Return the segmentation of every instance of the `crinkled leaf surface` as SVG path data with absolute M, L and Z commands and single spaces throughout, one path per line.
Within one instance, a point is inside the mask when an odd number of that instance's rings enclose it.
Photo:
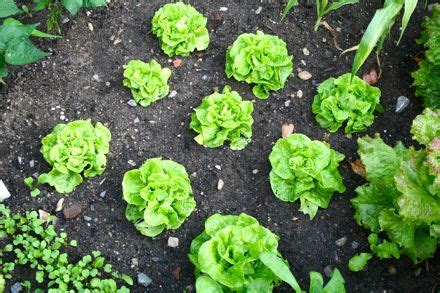
M 166 4 L 156 12 L 152 20 L 152 32 L 160 39 L 161 47 L 165 54 L 171 57 L 178 55 L 186 57 L 195 50 L 200 51 L 204 50 L 208 47 L 210 40 L 208 31 L 206 27 L 207 19 L 193 7 L 191 5 L 180 2 Z
M 226 74 L 228 78 L 233 77 L 239 81 L 243 81 L 249 84 L 256 84 L 253 88 L 253 92 L 256 97 L 262 99 L 268 99 L 270 91 L 276 91 L 283 88 L 285 83 L 292 72 L 293 68 L 292 60 L 294 58 L 288 54 L 286 43 L 276 36 L 265 34 L 258 30 L 256 34 L 242 34 L 237 39 L 227 50 L 226 55 Z
M 435 109 L 425 108 L 423 113 L 417 116 L 413 121 L 411 129 L 411 134 L 413 135 L 413 139 L 426 146 L 437 137 L 440 137 L 440 109 Z
M 177 229 L 192 212 L 197 204 L 192 195 L 192 190 L 187 172 L 183 166 L 171 160 L 163 160 L 160 158 L 153 158 L 145 161 L 145 163 L 138 169 L 131 170 L 125 173 L 122 184 L 124 200 L 128 203 L 126 210 L 126 216 L 144 236 L 154 237 L 166 229 Z
M 300 198 L 301 204 L 301 211 L 313 218 L 316 214 L 319 207 L 323 208 L 327 207 L 334 192 L 345 193 L 345 188 L 338 170 L 339 162 L 343 160 L 344 156 L 330 148 L 327 144 L 319 141 L 312 141 L 307 136 L 300 134 L 292 134 L 285 138 L 279 139 L 273 148 L 269 158 L 272 168 L 270 175 L 270 182 L 274 193 L 280 200 L 293 202 Z
M 252 102 L 248 101 L 243 101 L 240 95 L 236 91 L 232 91 L 227 86 L 222 93 L 215 93 L 203 99 L 201 104 L 195 108 L 191 118 L 190 128 L 199 134 L 194 139 L 200 144 L 210 148 L 219 147 L 229 140 L 231 149 L 236 150 L 241 150 L 250 142 L 252 135 L 252 128 L 253 120 L 252 115 L 254 108 Z
M 367 127 L 373 124 L 374 120 L 374 111 L 379 107 L 381 93 L 379 89 L 370 85 L 355 75 L 351 81 L 351 73 L 347 73 L 337 78 L 330 78 L 323 82 L 319 86 L 312 105 L 312 110 L 315 115 L 316 120 L 322 127 L 334 132 L 338 130 L 346 122 L 345 130 L 345 134 L 365 131 Z

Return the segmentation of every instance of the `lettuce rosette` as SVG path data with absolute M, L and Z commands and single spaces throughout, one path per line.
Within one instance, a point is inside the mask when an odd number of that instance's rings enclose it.
M 192 241 L 190 249 L 189 258 L 195 267 L 196 283 L 196 293 L 229 292 L 270 292 L 284 281 L 289 284 L 296 293 L 303 292 L 291 271 L 288 262 L 283 258 L 278 250 L 279 237 L 268 229 L 260 225 L 257 219 L 244 213 L 238 216 L 214 214 L 205 221 L 205 230 Z M 310 292 L 345 292 L 344 285 L 344 280 L 339 271 L 335 269 L 330 280 L 325 287 L 321 273 L 315 272 L 310 272 Z
M 234 77 L 237 81 L 244 81 L 249 84 L 256 84 L 253 88 L 253 93 L 257 98 L 264 99 L 268 99 L 270 91 L 276 91 L 283 88 L 293 69 L 293 63 L 292 65 L 293 56 L 288 54 L 286 43 L 276 36 L 265 34 L 258 30 L 256 34 L 249 33 L 240 35 L 234 43 L 227 49 L 226 56 L 226 74 L 228 78 Z
M 152 32 L 160 39 L 161 47 L 165 54 L 171 57 L 178 55 L 186 57 L 195 50 L 200 51 L 204 50 L 208 47 L 210 40 L 208 31 L 206 27 L 207 19 L 193 7 L 191 5 L 180 2 L 166 4 L 156 12 L 152 20 Z
M 153 60 L 149 63 L 145 63 L 139 60 L 132 60 L 126 65 L 124 65 L 124 76 L 123 85 L 130 89 L 134 100 L 143 107 L 147 107 L 154 102 L 165 97 L 169 92 L 168 80 L 171 75 L 171 70 L 167 68 L 162 68 L 160 64 Z
M 163 160 L 160 158 L 153 158 L 145 161 L 145 163 L 138 169 L 131 170 L 125 173 L 122 184 L 124 200 L 128 203 L 125 213 L 127 219 L 134 224 L 137 230 L 142 234 L 146 236 L 152 237 L 156 236 L 166 229 L 177 229 L 192 212 L 195 209 L 196 203 L 192 195 L 192 190 L 189 178 L 184 166 L 170 160 Z
M 332 149 L 324 142 L 311 140 L 306 136 L 302 134 L 292 134 L 285 138 L 279 139 L 273 148 L 269 158 L 272 168 L 270 175 L 270 183 L 275 196 L 284 201 L 294 202 L 299 199 L 301 204 L 300 211 L 309 215 L 312 220 L 316 214 L 319 207 L 323 208 L 327 208 L 334 192 L 345 193 L 345 187 L 338 169 L 339 162 L 344 159 L 344 155 Z
M 225 87 L 223 93 L 215 93 L 204 98 L 199 106 L 195 109 L 191 117 L 190 128 L 199 134 L 194 139 L 201 145 L 211 148 L 219 147 L 225 143 L 225 141 L 229 141 L 232 150 L 239 150 L 244 149 L 246 145 L 250 142 L 252 135 L 252 127 L 253 121 L 252 114 L 254 109 L 251 101 L 243 101 L 240 95 L 235 91 L 231 91 L 230 87 Z
M 98 121 L 94 127 L 89 120 L 79 120 L 64 124 L 58 124 L 53 131 L 42 139 L 41 153 L 43 154 L 44 158 L 53 168 L 50 172 L 41 174 L 38 179 L 39 184 L 47 183 L 55 188 L 58 193 L 70 193 L 83 181 L 83 177 L 92 177 L 100 175 L 104 172 L 106 163 L 106 155 L 109 151 L 109 144 L 111 137 L 110 131 L 102 124 Z
M 438 150 L 438 137 L 433 139 L 434 144 L 432 148 L 437 147 L 437 156 L 430 157 L 430 149 L 415 150 L 414 148 L 405 148 L 400 142 L 393 148 L 384 143 L 381 137 L 377 135 L 373 138 L 367 136 L 358 140 L 359 150 L 361 161 L 365 168 L 367 183 L 356 189 L 357 196 L 352 201 L 355 211 L 354 217 L 358 224 L 373 232 L 368 238 L 370 245 L 371 253 L 366 253 L 356 256 L 352 259 L 350 269 L 356 271 L 363 269 L 369 258 L 375 255 L 381 258 L 398 258 L 402 255 L 408 256 L 415 264 L 434 256 L 440 239 L 440 173 L 438 168 L 440 160 Z M 361 255 L 364 261 L 357 263 L 356 261 L 361 259 Z M 380 240 L 381 234 L 385 239 Z M 435 168 L 432 164 L 437 164 Z
M 346 134 L 365 131 L 367 127 L 372 125 L 374 121 L 374 111 L 382 109 L 380 102 L 381 92 L 379 88 L 370 85 L 355 75 L 351 81 L 351 73 L 347 73 L 337 78 L 330 78 L 321 83 L 318 88 L 312 104 L 312 112 L 316 115 L 315 119 L 322 127 L 327 129 L 332 132 L 337 131 L 346 121 L 345 132 Z

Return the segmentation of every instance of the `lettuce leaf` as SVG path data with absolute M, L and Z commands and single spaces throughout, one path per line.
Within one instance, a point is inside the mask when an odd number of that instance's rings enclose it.
M 312 111 L 315 115 L 316 121 L 324 128 L 328 129 L 332 132 L 336 131 L 347 121 L 345 128 L 345 134 L 365 131 L 367 127 L 373 124 L 374 120 L 374 111 L 381 109 L 380 102 L 381 91 L 377 88 L 370 85 L 355 75 L 351 81 L 351 73 L 347 73 L 337 78 L 330 78 L 319 85 L 317 95 L 315 95 L 312 105 Z
M 252 113 L 254 109 L 251 101 L 242 101 L 241 97 L 237 92 L 233 91 L 227 86 L 222 93 L 215 93 L 203 99 L 201 104 L 195 109 L 191 117 L 190 128 L 199 134 L 194 138 L 198 143 L 207 147 L 212 148 L 218 147 L 229 141 L 232 150 L 241 150 L 250 142 L 252 135 L 252 126 L 253 122 Z
M 94 127 L 89 120 L 79 120 L 64 124 L 58 124 L 53 131 L 42 139 L 42 143 L 41 152 L 48 163 L 52 166 L 52 170 L 48 173 L 41 174 L 38 179 L 38 183 L 47 183 L 52 186 L 60 193 L 68 193 L 73 191 L 75 187 L 83 181 L 83 177 L 92 177 L 100 175 L 104 172 L 106 163 L 106 155 L 109 151 L 109 142 L 111 138 L 110 131 L 102 124 L 98 121 Z
M 194 8 L 191 5 L 181 2 L 166 4 L 156 12 L 152 20 L 152 32 L 160 39 L 161 47 L 165 54 L 171 57 L 178 55 L 186 57 L 195 50 L 200 51 L 204 50 L 208 47 L 210 40 L 207 28 L 206 29 L 207 18 L 206 18 Z
M 413 135 L 413 139 L 426 146 L 435 138 L 440 136 L 440 109 L 434 109 L 426 108 L 423 112 L 414 119 L 412 125 L 410 133 Z
M 234 77 L 237 81 L 244 81 L 249 84 L 256 84 L 253 88 L 253 93 L 257 98 L 264 99 L 268 99 L 270 91 L 276 91 L 283 88 L 285 83 L 292 72 L 293 68 L 293 56 L 288 54 L 286 43 L 276 36 L 265 34 L 258 30 L 256 34 L 242 34 L 236 40 L 227 50 L 226 55 L 226 67 L 225 71 L 228 78 Z
M 300 211 L 309 215 L 311 219 L 315 216 L 319 207 L 327 208 L 330 200 L 334 192 L 345 193 L 345 186 L 343 185 L 342 178 L 338 171 L 339 162 L 343 160 L 345 156 L 329 148 L 328 144 L 318 141 L 312 141 L 307 136 L 300 134 L 292 134 L 285 138 L 279 139 L 273 148 L 269 158 L 272 168 L 270 175 L 270 182 L 275 196 L 284 201 L 288 201 L 293 202 L 299 199 L 301 203 Z
M 142 106 L 145 107 L 156 101 L 165 97 L 169 92 L 168 80 L 171 75 L 171 70 L 167 68 L 162 68 L 160 64 L 155 60 L 153 60 L 149 63 L 145 63 L 139 60 L 132 60 L 126 65 L 124 65 L 124 77 L 123 84 L 130 89 L 133 97 L 136 102 Z
M 153 237 L 159 234 L 166 229 L 177 229 L 192 212 L 196 206 L 196 202 L 192 196 L 192 190 L 187 172 L 183 166 L 171 160 L 163 160 L 160 158 L 153 158 L 145 161 L 145 163 L 138 169 L 131 170 L 125 173 L 122 184 L 123 194 L 123 198 L 128 204 L 125 214 L 127 219 L 132 222 L 140 233 L 146 236 Z

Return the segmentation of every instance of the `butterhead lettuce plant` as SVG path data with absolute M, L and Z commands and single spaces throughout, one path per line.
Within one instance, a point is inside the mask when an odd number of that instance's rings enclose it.
M 124 77 L 123 84 L 130 89 L 133 97 L 136 102 L 142 106 L 145 107 L 156 101 L 165 97 L 169 92 L 168 80 L 171 75 L 171 70 L 167 68 L 162 68 L 160 64 L 155 60 L 153 60 L 149 63 L 145 63 L 139 60 L 132 60 L 126 65 L 124 65 Z
M 195 108 L 191 117 L 190 128 L 199 134 L 194 138 L 198 143 L 210 148 L 219 147 L 229 140 L 231 149 L 236 150 L 241 150 L 250 142 L 252 135 L 252 127 L 253 121 L 252 114 L 254 109 L 251 101 L 243 101 L 240 95 L 235 91 L 231 91 L 231 87 L 225 87 L 222 93 L 215 93 L 204 98 L 199 106 Z
M 283 258 L 278 250 L 279 237 L 268 229 L 260 225 L 257 219 L 244 213 L 237 215 L 226 215 L 214 214 L 205 221 L 205 230 L 192 241 L 190 249 L 189 258 L 195 267 L 197 293 L 226 292 L 270 292 L 284 281 L 290 285 L 296 293 L 303 292 L 289 268 L 288 262 Z M 311 281 L 310 292 L 345 292 L 344 285 L 344 280 L 336 268 L 331 279 L 325 287 L 320 273 L 310 272 Z
M 257 98 L 264 99 L 268 99 L 270 91 L 276 91 L 283 88 L 293 69 L 293 57 L 288 54 L 286 43 L 276 36 L 265 34 L 258 30 L 256 34 L 249 33 L 240 35 L 234 43 L 227 49 L 226 56 L 226 74 L 228 78 L 234 77 L 237 81 L 243 81 L 249 84 L 256 84 L 253 88 L 253 93 Z
M 365 131 L 367 127 L 373 124 L 374 120 L 374 110 L 381 110 L 380 99 L 381 93 L 379 89 L 370 85 L 355 75 L 351 81 L 351 73 L 347 73 L 337 78 L 330 78 L 323 82 L 319 86 L 312 105 L 312 111 L 315 115 L 316 120 L 322 127 L 327 129 L 332 132 L 337 131 L 346 121 L 345 132 L 347 134 L 357 132 Z
M 145 161 L 145 163 L 138 169 L 131 170 L 125 173 L 122 184 L 124 200 L 128 203 L 125 213 L 127 219 L 133 223 L 138 231 L 146 236 L 153 237 L 159 234 L 166 229 L 177 229 L 192 212 L 196 206 L 187 172 L 183 166 L 171 160 L 163 160 L 160 158 L 153 158 Z
M 41 153 L 43 154 L 44 158 L 52 167 L 52 171 L 40 175 L 38 179 L 38 183 L 47 183 L 55 188 L 58 193 L 68 193 L 73 191 L 75 187 L 83 181 L 83 177 L 92 177 L 100 175 L 104 172 L 106 163 L 106 155 L 109 151 L 109 144 L 111 137 L 111 132 L 101 123 L 98 121 L 94 127 L 90 120 L 78 120 L 64 124 L 58 124 L 53 131 L 42 139 Z
M 193 7 L 191 5 L 180 2 L 166 4 L 156 12 L 152 20 L 152 32 L 160 39 L 161 47 L 165 54 L 171 57 L 178 55 L 186 57 L 195 50 L 200 51 L 204 50 L 208 47 L 210 40 L 208 31 L 206 27 L 207 19 Z
M 276 143 L 271 152 L 269 158 L 272 168 L 270 175 L 270 183 L 275 196 L 284 201 L 294 202 L 299 199 L 301 204 L 300 211 L 309 215 L 312 220 L 316 214 L 319 207 L 323 208 L 327 208 L 334 192 L 345 193 L 345 187 L 338 169 L 339 162 L 344 159 L 344 155 L 332 149 L 324 142 L 311 140 L 306 136 L 302 134 L 292 134 L 285 138 L 279 139 Z

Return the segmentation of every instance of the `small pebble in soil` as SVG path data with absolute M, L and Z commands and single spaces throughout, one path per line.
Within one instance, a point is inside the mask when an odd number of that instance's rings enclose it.
M 158 257 L 152 257 L 152 259 L 151 257 L 152 261 L 158 263 L 156 262 L 160 262 L 161 259 Z
M 281 134 L 283 138 L 287 137 L 288 136 L 294 132 L 294 125 L 290 123 L 283 123 L 281 130 Z
M 216 165 L 214 166 L 217 170 L 221 170 L 221 166 L 220 165 Z
M 12 293 L 17 293 L 22 292 L 23 288 L 21 284 L 22 283 L 17 282 L 11 286 L 10 291 Z
M 291 102 L 291 100 L 286 100 L 284 104 L 286 106 L 284 107 L 289 107 Z
M 93 24 L 89 22 L 88 25 L 89 30 L 93 32 L 94 30 Z
M 85 221 L 91 221 L 92 219 L 92 218 L 88 216 L 85 216 L 83 217 Z
M 95 82 L 100 82 L 101 81 L 101 77 L 100 79 L 99 75 L 95 74 L 94 76 L 93 74 L 93 80 L 97 81 Z
M 208 77 L 207 75 L 203 75 L 202 78 L 203 81 L 205 81 L 209 78 Z
M 33 161 L 32 159 L 29 163 L 30 167 L 33 168 L 35 163 L 34 159 Z
M 330 277 L 332 272 L 332 267 L 331 265 L 327 265 L 324 269 L 324 272 L 327 277 Z
M 220 9 L 218 10 L 222 11 L 226 11 L 229 9 L 226 7 L 220 7 Z
M 261 13 L 262 9 L 262 6 L 260 6 L 256 9 L 255 14 L 257 14 L 257 15 Z
M 137 106 L 137 104 L 135 100 L 133 99 L 129 100 L 127 103 L 128 105 L 133 107 Z
M 104 84 L 108 87 L 110 86 L 110 82 L 108 81 Z
M 47 222 L 48 219 L 50 215 L 51 214 L 45 211 L 40 209 L 39 211 L 38 209 L 39 218 L 41 221 L 46 222 Z
M 343 237 L 335 241 L 336 245 L 339 247 L 340 247 L 344 246 L 347 241 L 347 237 Z
M 134 120 L 134 122 L 135 124 L 140 122 L 140 120 L 137 116 Z
M 397 272 L 396 268 L 393 266 L 389 266 L 388 268 L 388 272 L 392 275 L 396 274 Z
M 396 105 L 395 111 L 396 113 L 400 113 L 410 104 L 410 100 L 407 97 L 403 96 L 399 96 L 397 100 Z
M 309 56 L 310 54 L 310 52 L 306 47 L 302 49 L 302 51 L 305 56 Z
M 222 190 L 224 186 L 224 181 L 221 179 L 219 179 L 217 184 L 217 188 L 218 190 Z
M 139 265 L 139 261 L 138 258 L 132 258 L 131 261 L 132 266 L 137 267 Z
M 179 239 L 176 237 L 169 237 L 168 240 L 167 245 L 170 247 L 174 248 L 178 247 L 179 243 Z
M 196 178 L 197 176 L 197 172 L 193 172 L 190 176 Z
M 302 90 L 298 90 L 296 94 L 300 99 L 303 95 L 303 91 Z
M 359 243 L 355 241 L 354 240 L 351 244 L 351 248 L 353 249 L 357 249 L 359 247 Z
M 22 157 L 18 156 L 17 159 L 18 163 L 21 164 L 22 164 L 22 159 L 23 161 Z
M 2 180 L 0 180 L 0 203 L 3 202 L 3 201 L 11 196 L 10 192 L 8 190 Z
M 67 219 L 71 219 L 77 217 L 82 211 L 82 207 L 78 205 L 73 205 L 63 209 L 63 214 L 66 220 Z
M 132 167 L 136 166 L 136 163 L 132 160 L 128 160 L 127 163 L 132 166 L 134 166 Z
M 260 171 L 257 169 L 256 169 L 252 170 L 253 175 L 254 174 L 256 174 Z
M 61 22 L 63 23 L 61 24 L 65 24 L 69 22 L 71 20 L 67 17 L 64 17 Z
M 57 202 L 56 209 L 56 210 L 54 211 L 59 212 L 63 209 L 64 198 L 62 198 Z
M 152 283 L 152 279 L 149 277 L 144 273 L 138 273 L 137 279 L 139 284 L 145 287 L 147 287 Z
M 173 90 L 173 92 L 172 90 L 168 97 L 171 98 L 175 97 L 177 95 L 177 91 Z
M 106 191 L 105 190 L 100 193 L 100 197 L 103 198 L 106 196 Z

